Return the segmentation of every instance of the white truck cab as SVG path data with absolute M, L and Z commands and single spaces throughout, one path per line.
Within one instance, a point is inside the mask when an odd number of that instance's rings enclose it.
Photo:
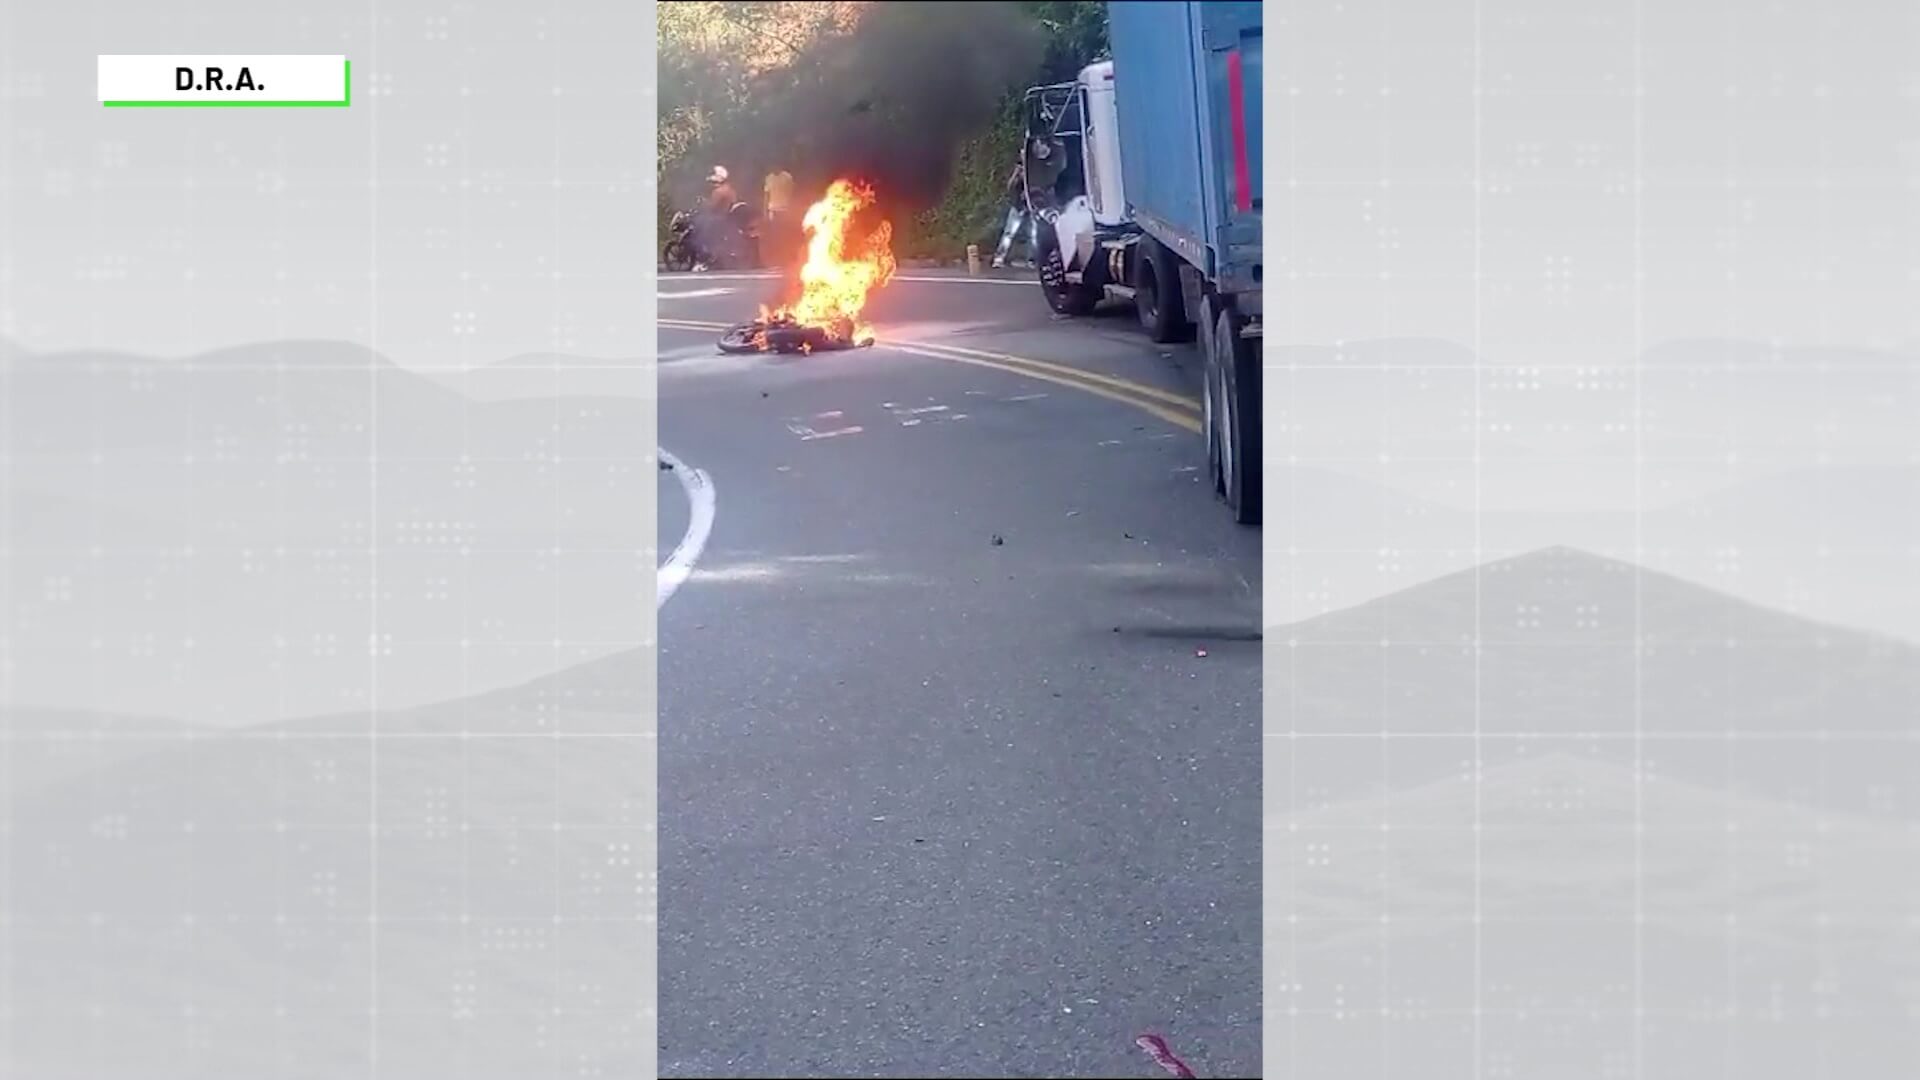
M 1102 243 L 1133 232 L 1119 161 L 1119 126 L 1114 98 L 1114 60 L 1104 60 L 1084 66 L 1072 82 L 1027 89 L 1027 137 L 1024 156 L 1027 167 L 1027 203 L 1048 234 L 1039 253 L 1045 283 L 1050 276 L 1071 289 L 1047 295 L 1057 312 L 1088 309 L 1107 297 L 1101 282 L 1086 284 L 1087 268 L 1100 254 Z M 1045 275 L 1049 254 L 1061 256 L 1057 275 Z M 1099 275 L 1124 282 L 1118 275 Z
M 1122 251 L 1137 233 L 1129 215 L 1121 164 L 1112 60 L 1086 66 L 1072 82 L 1033 88 L 1027 92 L 1028 116 L 1024 157 L 1028 187 L 1028 203 L 1045 230 L 1037 260 L 1050 305 L 1062 313 L 1083 313 L 1105 298 L 1128 296 Z

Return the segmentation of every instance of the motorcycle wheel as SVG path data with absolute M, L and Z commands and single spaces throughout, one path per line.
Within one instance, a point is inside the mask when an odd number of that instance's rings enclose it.
M 733 354 L 757 353 L 765 350 L 765 328 L 759 322 L 748 322 L 729 327 L 722 335 L 718 343 L 718 348 L 722 353 Z

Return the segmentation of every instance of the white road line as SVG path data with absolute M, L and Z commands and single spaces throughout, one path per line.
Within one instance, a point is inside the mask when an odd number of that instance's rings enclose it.
M 708 541 L 716 512 L 716 492 L 710 477 L 702 471 L 692 468 L 663 448 L 657 450 L 660 461 L 667 463 L 685 493 L 690 505 L 690 519 L 686 532 L 667 560 L 657 570 L 657 610 L 663 607 L 676 590 L 686 581 Z
M 700 298 L 731 295 L 737 291 L 731 288 L 707 288 L 682 291 L 659 291 L 657 295 L 662 299 L 681 299 Z
M 862 433 L 864 428 L 858 425 L 854 425 L 827 431 L 809 431 L 801 436 L 801 441 L 812 441 Z

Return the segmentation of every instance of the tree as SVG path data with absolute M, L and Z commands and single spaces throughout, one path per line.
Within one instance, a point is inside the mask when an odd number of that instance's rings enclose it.
M 776 164 L 817 187 L 841 172 L 860 173 L 882 185 L 902 220 L 902 243 L 913 247 L 916 221 L 930 248 L 958 248 L 997 216 L 1007 162 L 1018 142 L 1018 99 L 1026 85 L 1062 81 L 1106 50 L 1105 3 L 1058 0 L 998 0 L 992 3 L 760 2 L 677 1 L 658 5 L 660 77 L 658 153 L 663 207 L 697 198 L 702 175 L 718 162 L 745 180 Z
M 1018 5 L 1046 31 L 1047 54 L 1038 82 L 1061 82 L 1070 79 L 1085 65 L 1106 55 L 1108 50 L 1106 3 L 1077 0 L 1024 0 Z

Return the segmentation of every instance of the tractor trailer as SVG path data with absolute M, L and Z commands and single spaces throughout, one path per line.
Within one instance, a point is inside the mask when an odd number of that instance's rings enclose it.
M 1072 82 L 1027 91 L 1025 157 L 1028 203 L 1038 222 L 1035 255 L 1042 289 L 1052 310 L 1067 315 L 1086 315 L 1104 300 L 1129 301 L 1154 342 L 1198 340 L 1203 358 L 1207 459 L 1214 484 L 1241 523 L 1258 523 L 1261 511 L 1262 197 L 1261 193 L 1262 17 L 1260 2 L 1134 1 L 1108 4 L 1111 59 L 1087 66 Z

